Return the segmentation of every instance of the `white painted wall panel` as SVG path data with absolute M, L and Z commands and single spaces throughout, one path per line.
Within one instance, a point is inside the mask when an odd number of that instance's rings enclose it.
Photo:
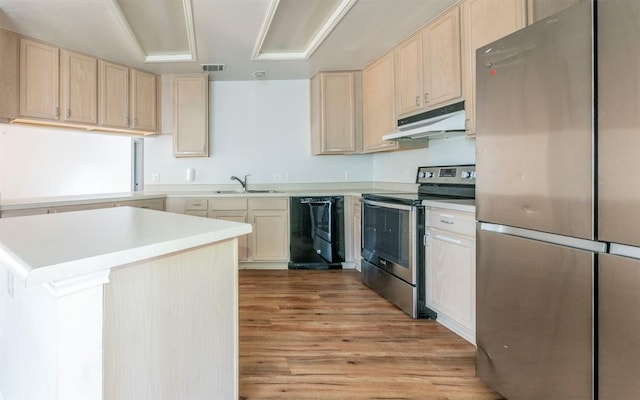
M 430 140 L 428 148 L 385 153 L 378 153 L 374 155 L 373 164 L 372 179 L 377 182 L 395 182 L 410 183 L 415 182 L 416 174 L 418 166 L 454 165 L 461 164 L 475 164 L 475 140 L 470 140 L 463 137 L 453 137 L 455 138 Z
M 250 174 L 249 183 L 320 182 L 345 182 L 345 170 L 350 172 L 352 181 L 372 181 L 372 155 L 331 156 L 311 156 L 310 143 L 309 80 L 268 80 L 262 81 L 210 82 L 210 158 L 175 159 L 172 155 L 172 137 L 163 135 L 153 138 L 145 138 L 145 183 L 152 183 L 152 174 L 158 174 L 160 184 L 186 184 L 186 170 L 190 167 L 196 169 L 194 184 L 228 184 L 230 176 Z
M 131 183 L 131 138 L 123 136 L 107 135 L 55 129 L 3 124 L 0 127 L 0 194 L 3 200 L 14 198 L 121 192 L 129 192 Z

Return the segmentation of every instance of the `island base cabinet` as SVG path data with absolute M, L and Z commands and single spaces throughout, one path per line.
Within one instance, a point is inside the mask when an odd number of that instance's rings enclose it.
M 111 270 L 110 284 L 105 286 L 104 301 L 104 399 L 238 399 L 238 347 L 237 238 L 226 241 Z
M 0 315 L 0 399 L 102 399 L 102 323 L 100 310 L 103 304 L 103 288 L 102 283 L 73 293 L 51 293 L 58 287 L 63 292 L 79 283 L 77 279 L 51 284 L 26 287 L 19 277 L 12 274 L 0 264 Z

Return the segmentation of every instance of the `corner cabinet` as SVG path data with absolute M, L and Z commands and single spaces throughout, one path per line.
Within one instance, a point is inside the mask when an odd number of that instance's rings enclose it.
M 170 92 L 170 110 L 164 109 L 173 114 L 173 120 L 171 126 L 173 137 L 173 151 L 175 157 L 208 157 L 209 153 L 208 102 L 209 94 L 208 75 L 196 75 L 192 76 L 173 76 L 167 79 L 171 85 Z
M 363 152 L 367 153 L 408 149 L 427 147 L 427 141 L 386 141 L 381 137 L 396 131 L 395 85 L 395 70 L 394 51 L 392 50 L 380 57 L 364 68 L 362 73 L 363 85 Z
M 526 26 L 526 9 L 525 0 L 464 0 L 461 4 L 464 36 L 463 67 L 463 88 L 465 99 L 466 126 L 467 136 L 474 137 L 476 132 L 475 119 L 475 76 L 476 70 L 475 53 L 478 48 L 518 30 Z
M 311 79 L 310 86 L 311 97 L 310 101 L 311 107 L 310 113 L 311 119 L 311 151 L 312 155 L 331 154 L 351 154 L 361 152 L 362 142 L 362 116 L 361 85 L 361 73 L 357 71 L 341 71 L 339 72 L 320 72 Z

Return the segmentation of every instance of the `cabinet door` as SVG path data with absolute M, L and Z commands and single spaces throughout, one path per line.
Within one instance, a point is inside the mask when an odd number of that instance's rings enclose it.
M 17 34 L 8 31 L 0 29 L 0 64 L 0 118 L 7 122 L 8 119 L 19 117 L 19 80 L 20 40 Z
M 353 153 L 359 150 L 357 144 L 360 135 L 357 131 L 356 116 L 356 72 L 332 72 L 316 74 L 311 83 L 312 154 L 338 154 Z
M 251 241 L 250 258 L 254 261 L 289 261 L 289 241 L 288 234 L 289 228 L 287 211 L 267 210 L 251 211 L 250 217 L 253 228 L 253 232 L 251 235 Z
M 212 211 L 207 215 L 211 218 L 229 221 L 245 223 L 247 222 L 248 213 L 245 211 Z M 248 235 L 243 235 L 238 237 L 238 261 L 248 261 Z
M 397 148 L 397 141 L 383 141 L 382 136 L 394 131 L 396 126 L 394 93 L 395 89 L 394 55 L 392 51 L 385 54 L 363 70 L 363 151 L 368 152 L 391 150 Z
M 476 68 L 475 53 L 478 48 L 516 31 L 524 27 L 526 21 L 525 17 L 526 11 L 524 0 L 467 0 L 462 3 L 463 7 L 463 24 L 465 35 L 464 85 L 465 107 L 467 122 L 467 134 L 475 137 L 475 72 Z
M 100 60 L 98 64 L 99 66 L 99 111 L 98 116 L 100 125 L 117 128 L 129 128 L 129 71 L 127 67 L 110 63 Z
M 184 76 L 174 78 L 173 117 L 173 141 L 175 157 L 207 157 L 209 152 L 208 139 L 209 135 L 208 124 L 208 76 Z
M 157 131 L 157 84 L 156 75 L 154 74 L 131 69 L 131 86 L 130 90 L 131 100 L 131 127 L 136 130 Z
M 528 9 L 527 13 L 528 19 L 528 23 L 531 24 L 557 13 L 565 9 L 584 1 L 585 0 L 528 0 Z
M 427 109 L 462 96 L 461 60 L 460 16 L 459 7 L 455 7 L 431 23 L 422 31 L 423 59 L 424 104 Z
M 59 116 L 59 52 L 58 48 L 26 39 L 20 39 L 20 116 L 57 120 Z
M 401 116 L 422 109 L 423 104 L 422 99 L 423 90 L 422 41 L 421 35 L 418 33 L 401 43 L 394 49 L 395 55 L 395 83 L 396 109 L 397 116 Z
M 97 59 L 92 57 L 86 56 L 78 53 L 62 50 L 61 55 L 60 88 L 60 102 L 62 106 L 62 114 L 61 118 L 63 121 L 93 124 L 97 124 L 97 103 L 98 97 L 97 93 L 98 81 Z
M 439 317 L 444 316 L 454 321 L 471 332 L 475 332 L 475 240 L 464 236 L 443 231 L 428 229 L 427 234 L 426 261 L 426 305 L 439 313 Z

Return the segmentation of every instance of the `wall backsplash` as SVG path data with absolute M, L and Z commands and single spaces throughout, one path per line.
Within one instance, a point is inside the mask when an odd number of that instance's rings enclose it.
M 0 193 L 3 199 L 103 193 L 128 192 L 131 187 L 131 141 L 129 137 L 16 125 L 0 124 Z
M 250 182 L 262 184 L 389 181 L 394 182 L 413 182 L 417 166 L 450 159 L 473 163 L 475 159 L 474 152 L 474 142 L 461 139 L 446 139 L 433 141 L 428 149 L 413 150 L 386 154 L 364 155 L 310 156 L 309 80 L 274 80 L 269 81 L 226 81 L 210 83 L 210 158 L 176 158 L 172 157 L 172 138 L 168 135 L 145 138 L 145 184 L 228 184 L 230 176 L 251 174 Z M 188 168 L 195 168 L 195 180 L 187 183 L 186 174 Z

